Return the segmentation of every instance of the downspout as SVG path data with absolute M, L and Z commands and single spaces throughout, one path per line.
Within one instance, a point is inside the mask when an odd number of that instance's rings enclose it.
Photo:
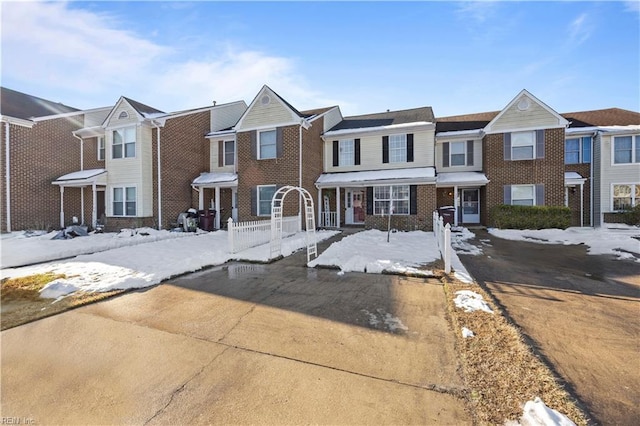
M 299 187 L 302 188 L 302 164 L 303 166 L 302 159 L 302 132 L 303 122 L 302 119 L 299 128 Z M 303 201 L 302 198 L 302 194 L 299 194 L 299 212 L 298 214 L 301 221 L 302 219 L 302 205 Z
M 595 131 L 592 136 L 591 147 L 590 170 L 590 175 L 589 179 L 590 185 L 590 226 L 593 227 L 594 225 L 594 193 L 595 195 L 594 188 L 594 170 L 593 166 L 594 160 L 594 149 L 596 138 L 598 135 L 598 131 Z
M 72 135 L 80 141 L 80 150 L 81 148 L 80 157 L 80 169 L 81 171 L 84 170 L 84 153 L 83 155 L 84 149 L 84 139 L 79 136 L 73 132 L 72 131 Z
M 8 121 L 5 121 L 5 165 L 6 177 L 5 175 L 6 183 L 6 211 L 5 215 L 6 221 L 6 228 L 7 232 L 11 232 L 11 196 L 10 185 L 11 181 L 10 176 L 10 125 Z
M 161 161 L 161 135 L 160 126 L 152 119 L 151 123 L 157 130 L 157 190 L 158 196 L 157 200 L 158 218 L 158 230 L 162 230 L 162 192 Z

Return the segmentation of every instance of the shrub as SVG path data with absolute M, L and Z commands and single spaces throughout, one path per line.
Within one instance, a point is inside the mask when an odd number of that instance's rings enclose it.
M 568 207 L 554 206 L 533 206 L 511 205 L 498 205 L 491 209 L 492 226 L 503 229 L 543 229 L 554 228 L 565 229 L 570 226 L 571 220 L 571 211 Z
M 637 204 L 636 206 L 626 210 L 623 213 L 623 220 L 625 224 L 639 226 L 640 224 L 640 204 Z

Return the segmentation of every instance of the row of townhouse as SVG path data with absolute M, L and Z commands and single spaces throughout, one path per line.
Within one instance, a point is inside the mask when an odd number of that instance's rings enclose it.
M 616 108 L 559 114 L 524 89 L 500 111 L 436 118 L 431 107 L 343 117 L 339 105 L 300 112 L 266 85 L 248 106 L 243 100 L 169 114 L 122 96 L 113 107 L 80 110 L 4 88 L 1 94 L 2 175 L 0 211 L 3 231 L 66 226 L 75 218 L 94 227 L 102 222 L 108 230 L 144 226 L 170 228 L 180 213 L 191 207 L 215 211 L 215 228 L 224 227 L 227 219 L 246 221 L 270 217 L 272 195 L 283 185 L 301 186 L 311 193 L 317 208 L 319 227 L 353 225 L 374 228 L 386 227 L 390 209 L 393 228 L 431 230 L 431 213 L 441 207 L 452 206 L 455 224 L 491 225 L 491 207 L 502 204 L 569 206 L 573 212 L 573 226 L 595 226 L 619 220 L 619 212 L 640 202 L 640 113 Z M 284 215 L 297 215 L 302 208 L 300 199 L 288 199 L 284 206 Z

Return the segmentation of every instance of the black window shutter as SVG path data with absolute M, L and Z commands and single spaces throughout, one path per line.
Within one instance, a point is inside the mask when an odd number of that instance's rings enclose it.
M 218 167 L 223 167 L 224 165 L 224 142 L 222 141 L 218 141 Z
M 253 216 L 257 216 L 257 187 L 252 187 L 251 190 L 251 215 Z
M 417 213 L 417 185 L 410 185 L 410 214 L 412 215 L 416 215 Z
M 511 159 L 511 133 L 505 133 L 503 134 L 504 146 L 504 160 L 506 160 L 510 161 Z
M 283 155 L 283 132 L 284 128 L 283 127 L 280 127 L 276 128 L 276 158 L 281 158 Z
M 544 194 L 544 185 L 542 184 L 537 184 L 535 185 L 535 189 L 536 195 L 535 193 L 536 198 L 535 203 L 536 205 L 541 206 L 545 205 Z
M 467 166 L 473 166 L 474 164 L 474 142 L 473 140 L 469 140 L 468 142 L 467 140 Z
M 545 156 L 545 131 L 543 130 L 537 130 L 536 133 L 536 158 L 544 158 Z
M 360 143 L 360 139 L 355 139 L 354 142 L 354 165 L 360 165 L 361 163 L 361 158 Z
M 250 137 L 251 151 L 252 159 L 258 159 L 257 154 L 258 150 L 257 145 L 257 131 L 254 130 L 250 132 Z
M 335 167 L 339 166 L 339 142 L 337 141 L 333 141 L 333 166 Z
M 389 137 L 387 136 L 383 136 L 382 139 L 382 155 L 383 159 L 382 162 L 385 163 L 389 163 Z
M 414 160 L 414 135 L 412 134 L 407 134 L 406 139 L 407 137 L 407 162 L 413 162 Z
M 445 142 L 444 144 L 443 142 L 443 157 L 442 159 L 443 167 L 449 167 L 449 142 Z
M 504 188 L 504 204 L 506 205 L 510 205 L 511 203 L 511 185 L 505 185 Z
M 366 214 L 369 215 L 373 215 L 373 206 L 374 202 L 373 197 L 373 187 L 367 187 L 366 194 Z

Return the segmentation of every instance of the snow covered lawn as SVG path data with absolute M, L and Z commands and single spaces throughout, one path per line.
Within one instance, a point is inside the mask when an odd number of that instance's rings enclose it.
M 433 233 L 420 231 L 390 233 L 390 242 L 387 242 L 387 232 L 376 230 L 367 230 L 349 236 L 338 242 L 334 243 L 317 258 L 309 262 L 308 266 L 313 267 L 321 265 L 339 267 L 342 273 L 351 271 L 373 273 L 392 272 L 432 276 L 433 272 L 418 268 L 441 258 Z
M 512 240 L 518 240 L 546 244 L 555 244 L 572 245 L 583 244 L 589 246 L 588 253 L 593 255 L 606 254 L 612 254 L 621 259 L 634 259 L 640 263 L 640 228 L 621 224 L 609 224 L 600 228 L 585 228 L 575 227 L 564 230 L 556 229 L 534 230 L 505 230 L 489 228 L 488 232 L 497 237 Z
M 77 290 L 99 292 L 117 289 L 142 288 L 156 284 L 174 276 L 227 262 L 236 259 L 255 261 L 268 261 L 270 256 L 269 243 L 233 254 L 228 252 L 226 231 L 217 232 L 192 234 L 167 232 L 155 241 L 147 242 L 149 237 L 118 238 L 118 234 L 100 234 L 66 240 L 53 240 L 54 245 L 39 237 L 2 239 L 3 265 L 5 252 L 13 250 L 13 244 L 16 240 L 23 251 L 23 261 L 29 252 L 33 252 L 33 258 L 55 258 L 56 253 L 65 253 L 65 257 L 82 249 L 88 254 L 80 255 L 71 259 L 55 261 L 32 266 L 1 270 L 1 278 L 23 276 L 47 272 L 65 274 L 68 278 L 54 281 L 48 284 L 41 294 L 47 297 L 59 297 Z M 306 246 L 306 234 L 302 232 L 282 240 L 282 255 L 287 256 Z M 317 241 L 321 241 L 335 235 L 337 231 L 316 231 Z M 121 244 L 118 248 L 104 249 L 110 244 Z M 166 231 L 155 231 L 161 233 Z

